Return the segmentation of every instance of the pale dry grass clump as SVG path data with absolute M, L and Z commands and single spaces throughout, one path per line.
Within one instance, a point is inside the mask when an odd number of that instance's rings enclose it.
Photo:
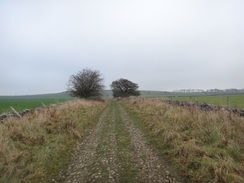
M 196 108 L 186 108 L 173 106 L 158 100 L 146 99 L 133 99 L 129 100 L 126 100 L 125 104 L 135 116 L 140 119 L 147 128 L 157 145 L 162 149 L 163 153 L 167 155 L 184 169 L 185 169 L 185 175 L 190 178 L 193 182 L 244 182 L 244 118 L 236 115 L 230 115 L 227 111 L 211 112 L 205 112 L 201 111 Z
M 96 101 L 80 100 L 74 100 L 76 101 L 71 101 L 55 108 L 49 108 L 38 111 L 34 111 L 20 118 L 21 119 L 15 118 L 6 119 L 0 126 L 0 182 L 46 182 L 51 176 L 56 171 L 65 163 L 65 154 L 67 154 L 68 149 L 74 144 L 76 140 L 81 138 L 85 135 L 85 131 L 91 124 L 95 122 L 105 105 L 105 103 Z M 63 157 L 62 161 L 59 160 Z

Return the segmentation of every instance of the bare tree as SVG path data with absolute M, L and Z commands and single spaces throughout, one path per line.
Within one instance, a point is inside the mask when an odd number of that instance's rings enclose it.
M 68 93 L 72 96 L 83 98 L 85 98 L 98 97 L 102 95 L 102 90 L 104 89 L 103 80 L 103 79 L 99 71 L 95 70 L 87 69 L 82 69 L 84 70 L 80 71 L 75 75 L 71 75 L 68 84 Z
M 126 79 L 122 79 L 122 78 L 118 80 L 112 82 L 111 87 L 113 92 L 113 96 L 116 98 L 117 97 L 125 97 L 134 96 L 138 96 L 140 95 L 140 91 L 136 90 L 138 89 L 138 84 L 132 82 Z

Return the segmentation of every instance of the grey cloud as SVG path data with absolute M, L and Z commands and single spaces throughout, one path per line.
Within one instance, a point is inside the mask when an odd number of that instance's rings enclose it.
M 183 88 L 244 88 L 241 80 L 244 76 L 243 67 L 244 28 L 243 15 L 244 2 L 239 0 L 196 1 L 190 0 L 183 1 L 179 0 L 171 1 L 154 0 L 150 1 L 143 0 L 113 1 L 106 0 L 100 1 L 78 1 L 74 0 L 68 1 L 25 1 L 0 1 L 0 8 L 0 95 L 15 94 L 25 94 L 55 92 L 63 91 L 69 76 L 84 68 L 98 69 L 104 76 L 107 88 L 112 81 L 124 77 L 138 83 L 141 89 L 154 90 L 171 90 Z

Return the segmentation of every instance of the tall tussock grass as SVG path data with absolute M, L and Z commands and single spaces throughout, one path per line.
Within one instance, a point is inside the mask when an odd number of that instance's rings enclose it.
M 244 118 L 236 115 L 230 115 L 227 111 L 209 112 L 200 111 L 196 108 L 184 108 L 170 105 L 163 102 L 149 99 L 131 99 L 124 101 L 124 105 L 127 107 L 137 120 L 146 130 L 152 138 L 154 143 L 161 149 L 161 152 L 167 156 L 181 168 L 185 176 L 189 182 L 195 182 L 232 183 L 244 182 Z
M 82 100 L 74 100 L 76 101 L 71 101 L 55 108 L 49 108 L 38 111 L 34 111 L 20 118 L 21 119 L 15 118 L 6 119 L 0 126 L 0 182 L 8 183 L 27 182 L 50 182 L 51 177 L 68 161 L 68 153 L 77 140 L 83 138 L 88 127 L 95 122 L 105 105 L 105 102 Z

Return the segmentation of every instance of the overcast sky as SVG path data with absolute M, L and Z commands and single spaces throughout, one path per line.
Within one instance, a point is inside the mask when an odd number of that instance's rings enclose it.
M 14 95 L 52 93 L 65 91 L 69 76 L 85 68 L 89 68 L 100 71 L 103 75 L 105 84 L 108 89 L 111 82 L 120 78 L 125 78 L 139 84 L 140 90 L 155 90 L 168 91 L 179 89 L 244 88 L 244 0 L 238 0 L 99 0 L 0 0 L 0 95 Z

